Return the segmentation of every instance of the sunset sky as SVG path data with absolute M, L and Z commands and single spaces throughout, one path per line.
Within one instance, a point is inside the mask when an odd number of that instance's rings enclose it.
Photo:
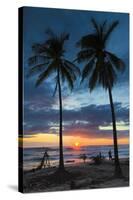
M 80 11 L 36 8 L 24 7 L 24 24 L 23 26 L 24 44 L 24 120 L 23 127 L 24 125 L 24 147 L 53 146 L 58 146 L 58 130 L 59 132 L 58 123 L 59 116 L 58 101 L 58 91 L 54 98 L 53 93 L 55 85 L 54 78 L 50 78 L 37 88 L 35 86 L 36 76 L 29 78 L 26 77 L 28 70 L 28 58 L 32 55 L 31 48 L 32 44 L 35 43 L 44 42 L 46 38 L 45 31 L 46 29 L 50 28 L 58 34 L 64 31 L 70 33 L 70 40 L 66 42 L 66 58 L 70 60 L 74 60 L 79 49 L 74 45 L 82 36 L 93 31 L 90 21 L 93 16 L 98 22 L 103 22 L 106 18 L 110 24 L 113 20 L 119 20 L 120 24 L 115 30 L 108 43 L 107 49 L 122 58 L 126 64 L 126 69 L 124 73 L 119 75 L 117 83 L 112 90 L 116 114 L 117 126 L 119 140 L 119 144 L 128 144 L 129 122 L 129 45 L 129 37 L 128 35 L 129 29 L 128 25 L 129 21 L 129 14 L 100 12 Z M 86 81 L 81 86 L 79 77 L 72 92 L 67 89 L 67 85 L 62 85 L 63 107 L 63 131 L 64 145 L 69 146 L 73 146 L 77 142 L 81 145 L 97 145 L 112 144 L 112 127 L 110 107 L 108 93 L 98 86 L 92 93 L 89 92 Z M 83 64 L 79 65 L 82 71 Z

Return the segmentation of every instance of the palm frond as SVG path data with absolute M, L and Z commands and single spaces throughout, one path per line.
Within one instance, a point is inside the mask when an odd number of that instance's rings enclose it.
M 79 42 L 77 42 L 77 46 L 81 48 L 81 49 L 88 48 L 95 48 L 93 49 L 98 48 L 99 44 L 99 40 L 97 35 L 93 34 L 88 34 L 90 35 L 83 36 Z
M 48 49 L 47 46 L 46 42 L 44 42 L 40 44 L 38 43 L 36 43 L 32 45 L 32 51 L 34 55 L 40 56 L 43 55 L 41 56 L 45 55 L 46 57 Z
M 38 43 L 34 43 L 32 46 L 32 52 L 36 54 L 40 53 L 40 49 L 42 45 L 43 44 Z
M 87 61 L 91 59 L 92 57 L 93 55 L 94 57 L 95 51 L 91 49 L 86 49 L 88 50 L 81 50 L 77 55 L 77 62 L 79 63 Z
M 56 83 L 55 88 L 53 94 L 53 98 L 55 96 L 57 89 L 58 85 L 58 81 L 56 76 Z
M 104 31 L 106 27 L 107 23 L 107 20 L 105 20 L 102 25 L 102 31 Z
M 74 82 L 73 78 L 70 73 L 65 67 L 61 67 L 61 75 L 63 78 L 64 79 L 65 79 L 70 89 L 71 90 L 72 90 L 74 86 L 73 83 Z
M 97 69 L 96 67 L 93 71 L 89 80 L 89 85 L 90 91 L 91 93 L 94 88 L 95 88 L 98 81 L 98 77 L 99 71 L 98 73 Z
M 92 72 L 90 78 L 89 83 L 90 93 L 96 86 L 96 85 L 99 81 L 99 73 L 101 69 L 103 66 L 103 56 L 101 59 L 100 55 L 97 59 L 96 64 L 95 62 L 95 67 Z
M 48 62 L 46 63 L 44 63 L 36 65 L 29 69 L 29 74 L 28 72 L 27 77 L 29 77 L 33 75 L 37 74 L 44 71 L 46 68 L 46 66 L 50 63 Z
M 72 80 L 75 81 L 76 79 L 76 75 L 72 68 L 65 62 L 64 61 L 63 66 L 65 69 L 66 71 L 67 69 L 67 71 L 71 76 Z
M 49 56 L 36 54 L 36 55 L 29 57 L 28 61 L 28 65 L 31 66 L 38 64 L 40 62 L 47 62 L 51 59 L 50 58 Z
M 104 37 L 104 43 L 105 43 L 115 28 L 118 26 L 119 22 L 118 20 L 116 21 L 114 21 L 109 27 Z
M 82 72 L 82 76 L 81 83 L 83 82 L 85 78 L 89 77 L 91 73 L 93 70 L 94 65 L 95 61 L 94 57 L 91 61 L 90 59 L 90 62 L 86 64 Z
M 63 32 L 60 36 L 60 41 L 63 45 L 65 41 L 68 40 L 69 40 L 70 34 L 68 33 Z
M 30 66 L 35 65 L 38 61 L 38 56 L 36 55 L 33 56 L 28 59 L 28 65 Z
M 51 73 L 53 73 L 56 69 L 56 62 L 53 61 L 51 64 L 49 64 L 46 70 L 40 74 L 36 82 L 36 87 L 40 85 L 43 81 L 51 75 Z
M 95 29 L 97 34 L 99 35 L 100 33 L 100 28 L 98 24 L 94 18 L 91 19 L 92 24 Z
M 125 69 L 125 64 L 122 59 L 121 59 L 114 54 L 109 52 L 106 52 L 106 53 L 108 56 L 109 60 L 113 65 L 115 68 L 116 69 L 119 71 L 122 71 L 122 73 Z
M 108 71 L 108 77 L 110 86 L 111 86 L 112 88 L 115 83 L 117 79 L 117 75 L 116 72 L 111 64 L 109 62 L 106 64 L 106 68 Z
M 100 25 L 100 40 L 103 41 L 105 31 L 107 23 L 107 21 L 106 19 L 103 23 L 103 24 Z
M 52 29 L 51 28 L 47 28 L 45 32 L 48 36 L 48 37 L 53 38 L 57 37 L 56 36 Z
M 108 62 L 106 63 L 105 63 L 99 72 L 99 84 L 101 84 L 104 89 L 108 89 L 108 85 L 109 87 L 110 85 L 111 89 L 116 81 L 117 77 L 117 75 L 112 65 Z
M 77 67 L 74 63 L 69 61 L 70 60 L 64 59 L 64 63 L 65 61 L 69 67 L 74 71 L 74 73 L 80 76 L 81 73 L 79 67 Z

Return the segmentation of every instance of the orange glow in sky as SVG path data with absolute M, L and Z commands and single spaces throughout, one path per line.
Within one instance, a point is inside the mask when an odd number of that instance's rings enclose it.
M 23 141 L 23 146 L 26 147 L 35 147 L 52 146 L 58 146 L 59 140 L 59 139 L 58 135 L 54 134 L 49 134 L 39 133 L 27 138 L 26 137 L 22 139 L 22 138 L 19 139 L 20 143 Z M 80 136 L 68 136 L 64 135 L 63 138 L 64 146 L 71 146 L 77 148 L 81 147 L 79 146 L 94 145 L 112 145 L 113 143 L 113 142 L 112 138 L 91 138 L 93 137 L 89 138 Z M 118 141 L 119 144 L 128 144 L 129 142 L 128 136 L 124 138 L 119 138 Z
M 73 144 L 73 148 L 77 150 L 81 149 L 80 148 L 80 142 L 77 141 Z M 81 139 L 80 140 L 81 142 Z
M 79 142 L 75 142 L 75 146 L 78 147 L 80 146 Z

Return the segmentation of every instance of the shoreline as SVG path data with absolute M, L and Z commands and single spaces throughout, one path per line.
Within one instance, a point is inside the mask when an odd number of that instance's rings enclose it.
M 75 149 L 69 146 L 68 147 L 64 147 L 64 161 L 66 166 L 72 163 L 70 163 L 73 159 L 73 163 L 72 164 L 78 163 L 82 163 L 81 157 L 84 153 L 87 157 L 86 161 L 89 162 L 90 162 L 91 157 L 99 155 L 100 152 L 104 158 L 107 159 L 108 159 L 108 153 L 110 149 L 112 152 L 112 157 L 114 157 L 114 150 L 112 145 L 103 145 L 99 146 L 99 144 L 95 149 L 95 146 L 79 146 L 81 147 L 77 149 L 77 148 Z M 41 161 L 43 157 L 45 150 L 46 147 L 38 147 L 40 148 L 35 148 L 23 149 L 23 163 L 20 163 L 20 164 L 24 171 L 25 170 L 30 170 L 37 167 Z M 59 160 L 59 147 L 49 147 L 48 150 L 49 157 L 51 166 L 58 166 Z M 122 158 L 129 157 L 129 149 L 128 145 L 119 145 L 119 158 Z
M 64 164 L 66 167 L 73 166 L 71 167 L 82 164 L 83 162 L 83 160 L 79 158 L 75 158 L 71 159 L 68 159 L 64 161 Z M 35 166 L 34 164 L 34 167 L 28 169 L 27 167 L 27 169 L 23 169 L 24 173 L 28 173 L 34 171 L 38 165 Z M 51 166 L 48 168 L 58 168 L 59 162 L 60 161 L 55 161 L 57 162 L 51 162 Z M 87 158 L 85 163 L 92 164 L 93 164 L 93 160 L 91 158 Z M 124 158 L 120 158 L 121 163 L 122 162 L 130 159 L 127 157 L 122 157 Z M 106 156 L 104 159 L 105 162 L 108 162 L 109 160 Z M 48 167 L 44 168 L 47 169 L 47 168 Z

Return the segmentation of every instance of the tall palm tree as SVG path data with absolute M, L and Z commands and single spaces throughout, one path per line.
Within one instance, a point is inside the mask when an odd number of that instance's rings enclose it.
M 44 81 L 52 75 L 52 78 L 54 75 L 55 85 L 54 96 L 58 88 L 59 100 L 59 169 L 60 171 L 64 171 L 64 167 L 63 148 L 63 142 L 62 121 L 63 121 L 62 114 L 62 94 L 61 83 L 64 83 L 65 80 L 72 91 L 74 84 L 75 79 L 76 81 L 76 77 L 80 72 L 79 68 L 69 60 L 65 59 L 64 54 L 65 54 L 65 50 L 64 46 L 65 42 L 69 39 L 69 34 L 65 33 L 62 33 L 62 34 L 58 36 L 54 34 L 52 30 L 46 30 L 47 38 L 45 42 L 40 44 L 35 44 L 32 46 L 33 54 L 34 55 L 29 58 L 30 71 L 29 69 L 29 75 L 33 75 L 37 73 L 38 75 L 36 83 L 36 87 L 43 83 L 43 81 Z
M 115 20 L 112 24 L 107 24 L 107 21 L 102 22 L 104 23 L 98 24 L 95 19 L 92 19 L 91 21 L 94 29 L 93 32 L 87 35 L 83 36 L 77 44 L 80 48 L 80 50 L 78 54 L 77 55 L 77 59 L 78 63 L 86 62 L 84 68 L 82 72 L 82 78 L 81 82 L 85 80 L 86 78 L 88 81 L 88 86 L 90 89 L 90 93 L 97 85 L 101 85 L 105 90 L 108 90 L 110 103 L 112 117 L 113 133 L 114 150 L 115 164 L 115 175 L 121 177 L 122 173 L 119 160 L 118 149 L 117 135 L 116 124 L 115 110 L 114 107 L 112 93 L 112 89 L 117 79 L 117 74 L 119 71 L 123 71 L 125 66 L 123 61 L 113 53 L 108 51 L 106 48 L 107 48 L 107 43 L 111 35 L 116 27 L 118 26 L 119 22 Z

